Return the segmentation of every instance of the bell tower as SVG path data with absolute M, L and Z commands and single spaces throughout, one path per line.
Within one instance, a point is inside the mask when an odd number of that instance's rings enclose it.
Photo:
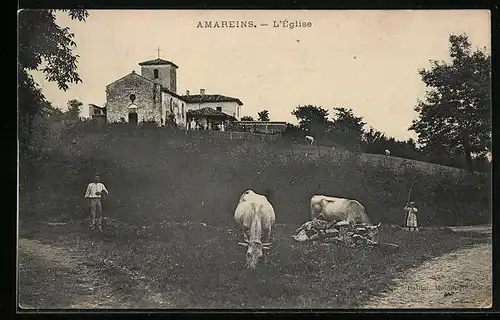
M 158 83 L 162 85 L 162 87 L 167 89 L 172 92 L 176 93 L 176 71 L 178 66 L 171 62 L 160 58 L 160 53 L 161 49 L 159 48 L 157 49 L 158 55 L 157 59 L 150 60 L 139 63 L 141 67 L 141 75 Z

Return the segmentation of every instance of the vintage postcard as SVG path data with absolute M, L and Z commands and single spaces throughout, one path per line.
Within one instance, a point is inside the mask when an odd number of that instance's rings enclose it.
M 482 10 L 53 10 L 21 10 L 18 14 L 19 179 L 18 218 L 18 313 L 35 310 L 112 309 L 337 309 L 488 308 L 492 307 L 491 52 L 490 11 Z

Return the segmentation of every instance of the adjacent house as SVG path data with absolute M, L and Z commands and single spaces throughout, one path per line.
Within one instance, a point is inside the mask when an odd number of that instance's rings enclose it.
M 89 104 L 89 118 L 98 123 L 102 124 L 106 123 L 106 107 L 102 107 L 94 104 Z

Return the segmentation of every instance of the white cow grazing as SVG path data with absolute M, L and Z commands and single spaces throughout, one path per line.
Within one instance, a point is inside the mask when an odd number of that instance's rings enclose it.
M 313 145 L 314 141 L 314 137 L 307 135 L 306 137 L 305 135 L 305 140 L 309 145 Z
M 387 148 L 385 151 L 385 155 L 388 156 L 390 156 L 390 152 Z
M 311 217 L 312 220 L 319 218 L 329 221 L 346 221 L 352 225 L 360 223 L 364 223 L 371 227 L 372 223 L 367 214 L 366 210 L 358 201 L 342 198 L 333 197 L 321 195 L 314 195 L 311 199 L 310 203 Z
M 237 224 L 243 231 L 245 242 L 239 242 L 240 245 L 247 246 L 246 257 L 246 267 L 254 270 L 260 258 L 263 257 L 263 250 L 269 249 L 271 244 L 269 243 L 271 236 L 271 229 L 275 221 L 275 215 L 274 208 L 265 196 L 256 193 L 252 190 L 247 190 L 241 196 L 237 207 L 235 211 L 234 218 Z

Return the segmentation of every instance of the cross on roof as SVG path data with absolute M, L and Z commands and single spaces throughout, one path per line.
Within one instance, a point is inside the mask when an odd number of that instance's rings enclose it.
M 159 46 L 156 51 L 158 52 L 158 59 L 160 59 L 160 52 L 161 50 Z

